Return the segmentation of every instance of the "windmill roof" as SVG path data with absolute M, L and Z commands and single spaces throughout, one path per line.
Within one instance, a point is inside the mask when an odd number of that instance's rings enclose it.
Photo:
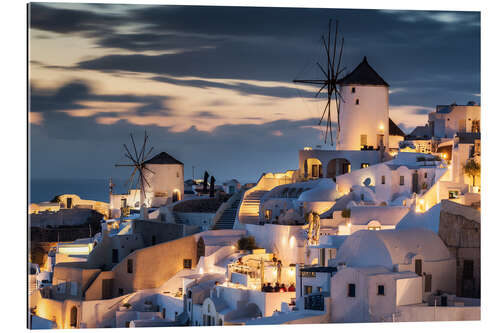
M 183 165 L 183 163 L 179 161 L 167 153 L 165 152 L 161 152 L 152 158 L 144 162 L 144 164 L 178 164 Z
M 404 137 L 405 135 L 405 133 L 393 122 L 391 118 L 389 118 L 389 135 L 402 136 Z
M 338 81 L 339 84 L 344 85 L 352 84 L 363 85 L 372 85 L 389 86 L 389 84 L 368 64 L 366 56 L 365 56 L 360 64 L 349 74 L 348 74 L 343 78 Z

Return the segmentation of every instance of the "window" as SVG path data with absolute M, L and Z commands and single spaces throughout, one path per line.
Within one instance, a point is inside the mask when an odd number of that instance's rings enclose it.
M 385 289 L 384 285 L 378 285 L 377 290 L 377 295 L 385 295 Z
M 124 289 L 122 288 L 118 288 L 118 292 L 119 296 L 124 295 Z
M 415 272 L 416 274 L 421 276 L 422 274 L 422 260 L 420 259 L 416 259 L 415 262 Z
M 130 321 L 126 321 L 125 323 L 125 327 L 128 328 L 130 327 Z
M 458 198 L 459 193 L 460 192 L 456 190 L 453 190 L 449 191 L 449 199 L 454 199 Z
M 404 184 L 404 176 L 400 176 L 400 185 L 403 186 Z
M 368 168 L 369 166 L 369 164 L 367 163 L 361 163 L 361 168 Z
M 127 262 L 127 273 L 132 274 L 133 272 L 133 261 L 132 259 L 128 259 Z
M 304 288 L 304 294 L 307 295 L 312 293 L 312 286 L 309 286 L 305 285 Z
M 367 135 L 365 134 L 361 134 L 360 139 L 360 143 L 361 147 L 366 146 L 367 144 Z
M 386 178 L 385 180 L 385 175 L 384 175 L 382 176 L 381 177 L 381 184 L 385 184 Z
M 356 88 L 354 87 L 352 87 L 351 92 L 354 93 L 356 92 Z
M 267 221 L 270 221 L 272 216 L 272 211 L 270 209 L 266 209 L 265 212 L 265 217 Z
M 183 265 L 184 269 L 191 269 L 192 267 L 192 260 L 190 259 L 184 259 L 183 261 Z
M 356 288 L 355 284 L 348 284 L 348 297 L 355 297 L 355 286 Z
M 474 132 L 475 132 L 479 133 L 480 131 L 480 121 L 478 120 L 473 120 L 472 123 L 472 127 L 471 131 Z
M 118 263 L 118 249 L 112 249 L 112 263 Z
M 358 105 L 359 105 L 359 99 L 356 99 L 356 100 L 355 104 Z
M 427 178 L 427 172 L 424 173 L 424 178 Z
M 431 274 L 427 274 L 426 276 L 425 274 L 425 284 L 424 291 L 427 292 L 431 292 L 432 288 L 432 276 Z

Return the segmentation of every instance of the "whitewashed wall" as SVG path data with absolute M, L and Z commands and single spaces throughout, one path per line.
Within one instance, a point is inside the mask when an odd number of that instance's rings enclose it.
M 341 92 L 343 99 L 340 105 L 340 124 L 341 128 L 339 142 L 337 146 L 337 150 L 360 150 L 360 138 L 361 134 L 367 134 L 367 146 L 378 147 L 377 134 L 384 134 L 384 145 L 388 148 L 389 140 L 389 123 L 388 119 L 389 107 L 389 96 L 388 87 L 384 86 L 369 86 L 347 85 L 341 87 Z M 359 105 L 356 105 L 356 100 L 359 100 Z M 354 86 L 355 92 L 351 93 Z

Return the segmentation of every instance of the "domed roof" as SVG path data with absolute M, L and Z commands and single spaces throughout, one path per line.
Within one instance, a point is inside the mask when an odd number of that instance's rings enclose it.
M 306 202 L 325 201 L 335 201 L 337 197 L 336 185 L 331 178 L 323 178 L 318 181 L 316 186 L 309 190 L 304 192 L 298 197 L 298 201 Z
M 386 230 L 378 231 L 360 230 L 349 236 L 341 246 L 336 261 L 337 263 L 343 262 L 350 266 L 359 267 L 382 266 L 392 269 L 395 264 L 405 264 L 412 255 L 421 255 L 425 261 L 437 261 L 449 259 L 450 255 L 448 250 L 440 238 L 433 232 L 427 229 L 414 228 L 405 230 Z

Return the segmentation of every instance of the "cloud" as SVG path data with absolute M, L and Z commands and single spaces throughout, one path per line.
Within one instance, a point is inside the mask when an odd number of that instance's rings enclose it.
M 265 85 L 259 85 L 243 82 L 231 82 L 227 83 L 198 79 L 179 79 L 171 77 L 161 76 L 155 76 L 151 80 L 172 84 L 179 86 L 184 86 L 202 88 L 214 88 L 229 89 L 237 92 L 243 95 L 256 95 L 285 98 L 294 98 L 303 95 L 311 95 L 310 91 L 299 88 L 299 86 L 295 87 L 287 87 L 278 83 L 273 83 Z
M 65 83 L 56 90 L 38 88 L 36 84 L 32 82 L 30 88 L 30 112 L 43 113 L 53 113 L 61 111 L 81 117 L 86 115 L 90 116 L 99 113 L 106 112 L 108 117 L 121 113 L 127 113 L 130 115 L 170 115 L 171 111 L 164 104 L 169 100 L 169 96 L 120 94 L 95 94 L 90 83 L 80 80 Z M 43 119 L 48 118 L 44 116 Z

